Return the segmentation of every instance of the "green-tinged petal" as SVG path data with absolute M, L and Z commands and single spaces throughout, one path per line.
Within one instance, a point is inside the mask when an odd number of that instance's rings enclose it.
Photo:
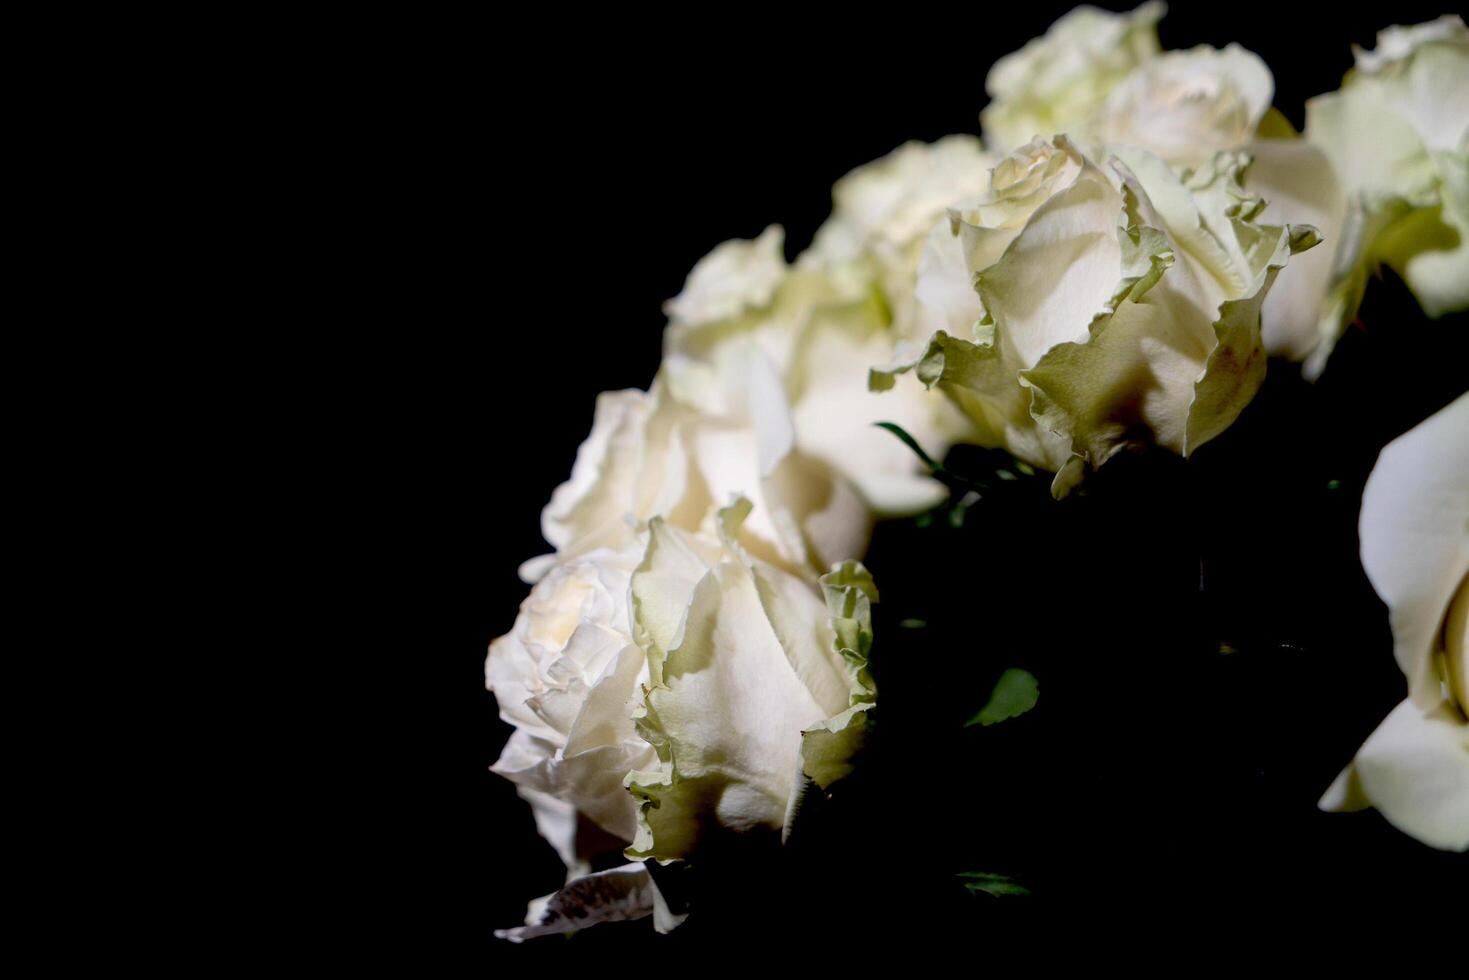
M 793 786 L 792 776 L 801 730 L 824 717 L 821 708 L 795 676 L 761 608 L 755 583 L 747 568 L 736 562 L 721 562 L 695 587 L 681 643 L 664 662 L 663 686 L 648 692 L 646 716 L 640 727 L 667 767 L 654 779 L 631 773 L 629 787 L 642 801 L 640 830 L 628 856 L 666 860 L 686 856 L 711 829 L 726 828 L 741 831 L 781 827 Z
M 1430 156 L 1413 124 L 1372 97 L 1349 88 L 1308 100 L 1306 110 L 1306 137 L 1328 156 L 1342 185 L 1351 194 L 1367 195 L 1370 201 L 1393 196 L 1416 203 L 1430 203 L 1434 197 L 1435 174 Z
M 814 756 L 808 774 L 824 787 L 840 773 L 862 728 L 854 708 L 871 704 L 873 688 L 864 663 L 870 635 L 871 580 L 858 564 L 845 564 L 823 579 L 827 607 L 808 583 L 752 557 L 739 542 L 750 505 L 743 502 L 719 514 L 721 546 L 689 589 L 696 566 L 685 558 L 700 546 L 687 543 L 680 553 L 669 542 L 682 532 L 657 528 L 648 557 L 633 578 L 635 616 L 651 617 L 640 633 L 665 644 L 657 681 L 647 692 L 637 728 L 657 752 L 658 766 L 629 774 L 626 785 L 640 802 L 638 834 L 627 855 L 666 862 L 688 856 L 710 832 L 780 830 L 802 785 L 800 775 L 808 743 Z M 669 611 L 681 602 L 687 606 L 673 629 Z
M 1342 89 L 1364 94 L 1405 119 L 1430 151 L 1462 149 L 1461 141 L 1469 127 L 1469 101 L 1462 96 L 1469 92 L 1469 30 L 1459 18 L 1445 18 L 1406 30 L 1395 36 L 1385 32 L 1379 35 L 1380 50 L 1372 53 L 1357 51 L 1357 67 L 1348 77 Z
M 869 723 L 867 714 L 873 706 L 876 695 L 875 685 L 868 670 L 868 660 L 872 641 L 871 604 L 877 600 L 877 592 L 871 576 L 859 562 L 845 562 L 821 579 L 836 650 L 841 656 L 845 687 L 846 705 L 840 712 L 803 732 L 799 771 L 824 790 L 851 771 L 853 757 L 860 747 Z
M 927 346 L 911 359 L 870 371 L 869 384 L 876 390 L 884 390 L 895 385 L 900 374 L 912 372 L 925 387 L 937 386 L 963 410 L 974 427 L 973 442 L 991 448 L 1005 448 L 1024 461 L 1049 470 L 1061 469 L 1072 455 L 1067 439 L 1038 426 L 1030 411 L 1030 395 L 1019 383 L 1018 357 L 1004 355 L 990 323 L 986 343 L 965 341 L 941 331 L 934 334 Z
M 976 274 L 977 288 L 999 334 L 1013 347 L 1020 363 L 1034 364 L 1055 345 L 1083 340 L 1094 316 L 1106 306 L 1117 288 L 1121 252 L 1117 236 L 1117 220 L 1121 201 L 1116 189 L 1096 167 L 1087 162 L 1072 184 L 1052 196 L 1033 213 L 1020 236 L 1015 239 L 998 262 Z
M 1118 163 L 1123 178 L 1123 223 L 1118 229 L 1121 276 L 1091 322 L 1087 340 L 1056 345 L 1022 378 L 1033 390 L 1032 413 L 1044 428 L 1069 435 L 1073 451 L 1097 467 L 1131 441 L 1149 441 L 1187 456 L 1232 423 L 1263 381 L 1265 358 L 1260 336 L 1260 307 L 1273 279 L 1293 250 L 1315 243 L 1314 230 L 1259 225 L 1252 221 L 1262 205 L 1242 190 L 1238 178 L 1248 158 L 1224 153 L 1183 182 L 1155 156 L 1130 151 L 1128 168 Z M 1002 313 L 986 295 L 986 305 Z
M 1300 134 L 1286 117 L 1279 110 L 1271 107 L 1262 118 L 1255 134 L 1258 139 L 1271 141 L 1294 140 L 1299 138 Z
M 668 652 L 680 645 L 687 608 L 695 588 L 708 572 L 710 560 L 694 539 L 674 531 L 660 518 L 649 523 L 649 542 L 643 558 L 632 577 L 631 584 L 632 615 L 634 636 L 648 658 L 652 685 L 662 684 L 662 668 Z
M 1260 336 L 1260 307 L 1276 274 L 1291 253 L 1309 248 L 1320 236 L 1311 226 L 1263 225 L 1256 220 L 1265 204 L 1240 186 L 1249 156 L 1222 152 L 1181 179 L 1161 158 L 1136 149 L 1119 150 L 1127 160 L 1113 159 L 1114 177 L 1091 162 L 1065 137 L 1029 144 L 996 167 L 989 194 L 951 212 L 949 225 L 931 234 L 918 296 L 938 328 L 923 347 L 909 347 L 893 362 L 868 374 L 873 390 L 890 390 L 901 373 L 913 373 L 927 387 L 939 386 L 969 417 L 980 445 L 1003 447 L 1025 462 L 1057 472 L 1051 491 L 1060 497 L 1128 443 L 1152 443 L 1186 455 L 1227 427 L 1257 390 L 1266 364 Z M 962 284 L 967 278 L 977 298 L 967 298 Z
M 1398 271 L 1430 317 L 1436 317 L 1469 308 L 1469 153 L 1441 152 L 1433 155 L 1440 177 L 1440 207 L 1416 210 L 1403 220 L 1391 225 L 1376 246 L 1383 262 Z

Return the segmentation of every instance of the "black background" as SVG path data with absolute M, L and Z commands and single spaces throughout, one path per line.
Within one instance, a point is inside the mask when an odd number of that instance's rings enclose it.
M 1321 815 L 1314 801 L 1402 692 L 1384 614 L 1358 565 L 1355 519 L 1362 484 L 1380 446 L 1464 389 L 1464 318 L 1428 325 L 1395 280 L 1379 282 L 1320 385 L 1305 386 L 1280 365 L 1237 425 L 1189 462 L 1148 456 L 1115 460 L 1082 497 L 1057 507 L 1038 485 L 1023 482 L 973 509 L 963 528 L 884 526 L 867 560 L 881 589 L 876 652 L 882 713 L 867 770 L 817 815 L 800 856 L 737 855 L 686 927 L 658 938 L 645 921 L 512 947 L 490 933 L 520 920 L 527 900 L 557 887 L 563 871 L 508 783 L 486 772 L 508 733 L 481 683 L 485 646 L 510 626 L 526 589 L 515 576 L 520 561 L 545 551 L 537 516 L 587 433 L 597 391 L 648 385 L 660 359 L 661 305 L 714 244 L 783 223 L 793 258 L 829 212 L 832 182 L 904 141 L 978 130 L 985 72 L 995 59 L 1043 32 L 1070 5 L 1027 3 L 939 11 L 910 5 L 803 15 L 791 8 L 540 14 L 495 36 L 486 102 L 457 91 L 434 118 L 463 127 L 469 213 L 448 217 L 479 264 L 446 266 L 441 279 L 475 295 L 428 331 L 432 350 L 414 397 L 424 419 L 417 447 L 434 481 L 418 533 L 435 547 L 432 612 L 416 655 L 446 668 L 450 702 L 430 723 L 440 747 L 429 832 L 410 842 L 417 908 L 432 925 L 435 949 L 486 962 L 554 961 L 625 950 L 677 952 L 802 936 L 815 953 L 900 942 L 953 942 L 992 955 L 1105 932 L 1116 950 L 1158 943 L 1160 925 L 1240 940 L 1298 924 L 1324 908 L 1362 913 L 1436 907 L 1444 888 L 1467 885 L 1464 864 L 1394 833 L 1376 814 Z M 1299 127 L 1306 97 L 1331 89 L 1380 26 L 1429 20 L 1443 9 L 1403 2 L 1375 15 L 1344 8 L 1295 24 L 1267 5 L 1176 4 L 1159 27 L 1164 49 L 1237 42 L 1261 55 L 1276 75 L 1276 105 Z M 1041 679 L 1041 700 L 1031 715 L 992 729 L 960 729 L 1005 666 L 1027 666 Z M 952 875 L 968 869 L 1019 874 L 1034 896 L 1009 902 L 965 894 Z M 995 460 L 960 450 L 953 465 L 980 474 Z M 926 631 L 897 628 L 909 616 L 929 620 Z

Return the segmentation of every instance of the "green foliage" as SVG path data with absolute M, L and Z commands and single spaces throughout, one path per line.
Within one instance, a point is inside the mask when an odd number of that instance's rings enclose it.
M 935 474 L 944 473 L 944 467 L 930 456 L 920 445 L 915 438 L 900 426 L 895 423 L 883 421 L 874 423 L 878 427 L 882 428 L 893 434 L 918 456 L 923 463 Z
M 1038 700 L 1038 682 L 1034 675 L 1023 669 L 1011 668 L 1004 672 L 995 686 L 986 705 L 972 718 L 967 722 L 965 727 L 976 725 L 987 726 L 1016 717 L 1032 709 Z
M 1018 884 L 1009 876 L 999 874 L 982 872 L 965 872 L 957 876 L 964 880 L 964 887 L 972 894 L 985 893 L 998 898 L 1030 896 L 1029 890 Z

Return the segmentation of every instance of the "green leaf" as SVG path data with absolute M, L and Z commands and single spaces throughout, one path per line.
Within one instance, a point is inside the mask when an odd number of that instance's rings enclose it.
M 936 473 L 943 471 L 943 467 L 924 451 L 915 438 L 900 426 L 891 422 L 882 421 L 873 424 L 894 434 L 918 456 L 930 470 Z
M 1033 708 L 1038 698 L 1038 682 L 1034 675 L 1023 669 L 1011 668 L 1002 674 L 990 696 L 988 703 L 972 718 L 967 722 L 965 727 L 976 725 L 987 726 L 1019 716 Z
M 999 874 L 980 872 L 968 872 L 957 875 L 965 881 L 964 887 L 972 894 L 984 893 L 997 897 L 1029 896 L 1029 890 L 1018 884 L 1009 876 Z

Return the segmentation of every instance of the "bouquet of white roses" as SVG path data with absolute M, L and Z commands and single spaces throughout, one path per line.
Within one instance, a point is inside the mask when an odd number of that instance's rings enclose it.
M 1118 15 L 1082 6 L 988 70 L 980 133 L 904 145 L 836 183 L 833 212 L 807 249 L 788 261 L 781 227 L 715 247 L 668 303 L 662 362 L 649 389 L 604 392 L 570 474 L 540 515 L 550 552 L 521 566 L 529 590 L 513 629 L 489 646 L 485 678 L 512 733 L 493 771 L 512 781 L 567 870 L 566 884 L 498 934 L 515 941 L 649 916 L 660 933 L 729 908 L 739 878 L 806 847 L 795 883 L 861 880 L 840 868 L 923 853 L 926 833 L 948 840 L 942 817 L 914 815 L 901 798 L 979 780 L 1037 808 L 973 816 L 971 845 L 943 871 L 964 894 L 1012 897 L 1071 887 L 1041 865 L 1096 872 L 1057 838 L 1120 793 L 1104 764 L 1057 763 L 1055 746 L 1093 738 L 1091 750 L 1190 741 L 1193 769 L 1218 759 L 1214 736 L 1173 727 L 1182 709 L 1141 720 L 1120 704 L 1115 672 L 1130 663 L 1139 703 L 1208 703 L 1227 689 L 1237 713 L 1262 693 L 1226 678 L 1238 651 L 1286 664 L 1295 636 L 1338 637 L 1309 622 L 1294 634 L 1269 611 L 1238 615 L 1228 599 L 1280 579 L 1250 573 L 1234 544 L 1250 532 L 1235 495 L 1261 492 L 1259 464 L 1352 393 L 1334 384 L 1337 345 L 1389 269 L 1417 301 L 1416 319 L 1443 335 L 1469 305 L 1469 31 L 1458 17 L 1384 30 L 1335 91 L 1309 101 L 1301 133 L 1273 108 L 1274 78 L 1263 60 L 1237 44 L 1163 52 L 1156 34 L 1162 3 Z M 1445 852 L 1469 849 L 1469 375 L 1422 388 L 1381 429 L 1394 438 L 1365 475 L 1382 440 L 1303 461 L 1300 506 L 1323 539 L 1357 548 L 1342 522 L 1343 484 L 1361 489 L 1360 562 L 1389 619 L 1391 651 L 1362 639 L 1362 656 L 1396 660 L 1399 704 L 1312 794 L 1326 811 L 1374 808 L 1398 831 Z M 1219 762 L 1216 794 L 1180 789 L 1178 806 L 1228 808 L 1230 763 Z M 1025 727 L 1048 711 L 1056 728 L 1029 746 Z

